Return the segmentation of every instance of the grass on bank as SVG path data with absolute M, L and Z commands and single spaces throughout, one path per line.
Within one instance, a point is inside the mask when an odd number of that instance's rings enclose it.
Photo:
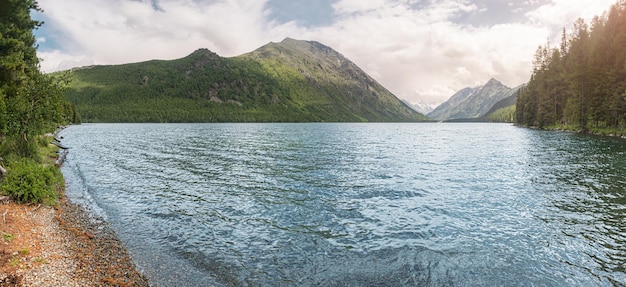
M 10 157 L 5 160 L 7 172 L 6 177 L 0 181 L 0 194 L 9 196 L 19 203 L 42 203 L 48 205 L 56 205 L 64 186 L 64 181 L 61 173 L 58 167 L 54 163 L 58 154 L 59 148 L 49 143 L 54 139 L 50 136 L 41 136 L 37 139 L 38 153 L 37 160 L 28 158 Z
M 590 134 L 593 135 L 605 136 L 616 137 L 626 137 L 626 127 L 616 127 L 604 126 L 588 127 L 587 130 L 583 130 L 576 126 L 568 125 L 553 125 L 542 128 L 548 130 L 559 130 Z
M 11 242 L 15 239 L 15 235 L 13 234 L 1 232 L 0 233 L 2 233 L 2 239 L 5 241 L 10 243 Z

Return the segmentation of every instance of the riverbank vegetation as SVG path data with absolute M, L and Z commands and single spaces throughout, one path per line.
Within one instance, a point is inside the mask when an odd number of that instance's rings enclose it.
M 62 176 L 53 163 L 45 161 L 41 151 L 47 149 L 49 138 L 42 136 L 44 133 L 54 131 L 61 125 L 80 122 L 80 117 L 72 104 L 65 100 L 63 93 L 66 82 L 63 77 L 46 75 L 40 71 L 33 31 L 43 24 L 31 18 L 31 11 L 42 11 L 34 0 L 11 0 L 0 2 L 0 159 L 0 193 L 11 197 L 20 202 L 39 202 L 54 203 L 56 195 L 62 187 Z
M 533 74 L 529 83 L 520 93 L 517 101 L 516 116 L 518 124 L 541 128 L 574 130 L 604 134 L 626 134 L 626 28 L 626 1 L 620 0 L 603 15 L 594 17 L 589 26 L 582 18 L 574 23 L 573 33 L 569 34 L 563 29 L 561 44 L 557 47 L 551 47 L 550 43 L 537 49 L 533 62 Z
M 94 223 L 89 215 L 78 206 L 59 198 L 64 185 L 61 171 L 54 165 L 59 147 L 49 143 L 55 138 L 51 135 L 43 135 L 71 122 L 79 123 L 80 119 L 72 104 L 66 101 L 62 93 L 65 84 L 62 78 L 49 76 L 40 72 L 32 31 L 42 24 L 30 18 L 31 11 L 40 11 L 35 0 L 2 0 L 0 4 L 0 158 L 0 206 L 2 217 L 0 221 L 0 286 L 148 286 L 148 280 L 137 271 L 127 251 L 108 225 Z M 31 203 L 41 203 L 33 206 L 27 206 Z M 45 205 L 55 205 L 54 209 Z

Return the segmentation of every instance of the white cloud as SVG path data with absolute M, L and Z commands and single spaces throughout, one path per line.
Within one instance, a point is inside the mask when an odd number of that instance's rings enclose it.
M 464 11 L 475 11 L 477 6 L 462 2 L 444 1 L 437 5 L 432 5 L 422 10 L 414 10 L 402 5 L 390 5 L 382 9 L 367 9 L 360 13 L 345 17 L 334 25 L 311 33 L 309 37 L 318 39 L 337 49 L 354 61 L 376 79 L 399 96 L 410 101 L 419 98 L 426 102 L 442 102 L 461 88 L 483 84 L 493 76 L 507 84 L 516 86 L 528 80 L 532 56 L 537 46 L 545 40 L 551 31 L 533 26 L 518 24 L 506 24 L 489 27 L 476 27 L 460 24 L 447 20 Z
M 590 20 L 593 16 L 600 15 L 605 11 L 608 10 L 611 5 L 616 3 L 615 0 L 579 0 L 575 1 L 567 0 L 552 0 L 551 2 L 541 6 L 537 9 L 527 13 L 527 17 L 536 25 L 549 26 L 553 28 L 560 29 L 571 26 L 574 21 L 579 18 Z
M 410 101 L 418 98 L 426 102 L 442 102 L 455 92 L 465 87 L 483 84 L 492 76 L 513 87 L 528 81 L 531 71 L 531 61 L 536 48 L 546 42 L 548 38 L 559 35 L 562 28 L 570 25 L 578 17 L 590 18 L 608 9 L 613 0 L 579 0 L 576 4 L 565 0 L 554 0 L 544 5 L 539 5 L 539 1 L 528 1 L 527 5 L 534 5 L 540 7 L 528 13 L 526 21 L 477 27 L 452 21 L 460 14 L 486 11 L 470 1 L 456 0 L 432 1 L 421 9 L 415 11 L 408 2 L 387 0 L 384 7 L 377 9 L 369 7 L 343 17 L 334 25 L 320 31 L 314 36 L 339 50 L 399 96 Z M 338 3 L 350 3 L 355 1 L 344 0 Z M 503 11 L 492 11 L 499 14 Z
M 308 40 L 317 40 L 334 48 L 353 61 L 398 96 L 410 101 L 419 98 L 427 102 L 441 102 L 463 87 L 481 85 L 493 76 L 511 87 L 527 81 L 530 75 L 532 56 L 537 46 L 545 43 L 546 39 L 559 34 L 562 27 L 568 26 L 579 16 L 589 18 L 609 8 L 615 0 L 552 0 L 541 6 L 539 0 L 528 0 L 526 4 L 538 8 L 526 13 L 523 21 L 487 26 L 475 26 L 459 22 L 463 15 L 478 13 L 487 16 L 503 11 L 490 11 L 486 1 L 450 0 L 367 0 L 339 0 L 333 5 L 335 21 L 330 25 L 322 27 L 303 27 L 294 22 L 282 23 L 272 20 L 267 0 L 160 0 L 158 11 L 153 9 L 152 1 L 104 0 L 66 0 L 62 6 L 56 0 L 40 0 L 39 4 L 45 11 L 47 25 L 54 25 L 54 31 L 63 31 L 65 41 L 58 51 L 38 53 L 44 60 L 42 66 L 49 71 L 68 68 L 72 65 L 111 64 L 142 61 L 150 59 L 170 59 L 183 57 L 199 48 L 208 48 L 223 56 L 234 56 L 253 50 L 270 41 L 279 41 L 286 37 Z M 510 9 L 519 8 L 507 4 Z
M 41 59 L 40 64 L 42 71 L 47 72 L 51 72 L 70 69 L 76 67 L 80 67 L 92 65 L 94 64 L 93 60 L 85 56 L 68 55 L 58 50 L 49 52 L 38 52 L 38 57 L 42 58 Z
M 349 14 L 365 12 L 369 12 L 385 6 L 385 0 L 372 0 L 368 1 L 356 0 L 340 0 L 332 6 L 337 14 L 343 14 L 341 15 Z
M 194 50 L 203 47 L 216 51 L 225 56 L 232 56 L 255 48 L 272 38 L 281 37 L 285 30 L 293 31 L 298 29 L 291 24 L 280 25 L 266 20 L 265 1 L 218 1 L 211 4 L 188 0 L 172 0 L 159 2 L 160 11 L 153 10 L 151 1 L 101 0 L 66 0 L 62 6 L 52 0 L 41 0 L 40 4 L 45 10 L 46 17 L 55 28 L 63 31 L 73 43 L 65 43 L 64 49 L 72 53 L 83 53 L 92 58 L 95 63 L 104 64 L 134 62 L 157 58 L 168 59 L 185 56 Z

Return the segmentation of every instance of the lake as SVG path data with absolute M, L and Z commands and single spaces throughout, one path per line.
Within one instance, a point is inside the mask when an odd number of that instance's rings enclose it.
M 526 129 L 504 124 L 381 123 L 377 124 L 312 123 L 308 124 L 86 124 L 62 130 L 63 144 L 71 147 L 63 169 L 68 197 L 109 222 L 127 246 L 137 265 L 156 286 L 612 286 L 626 283 L 626 140 Z

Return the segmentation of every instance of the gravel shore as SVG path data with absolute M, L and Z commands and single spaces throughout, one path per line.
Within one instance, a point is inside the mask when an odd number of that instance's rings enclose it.
M 100 219 L 92 217 L 80 206 L 62 198 L 56 207 L 33 205 L 21 205 L 14 203 L 0 203 L 0 260 L 0 287 L 12 286 L 149 286 L 147 278 L 137 270 L 124 245 L 107 223 Z

